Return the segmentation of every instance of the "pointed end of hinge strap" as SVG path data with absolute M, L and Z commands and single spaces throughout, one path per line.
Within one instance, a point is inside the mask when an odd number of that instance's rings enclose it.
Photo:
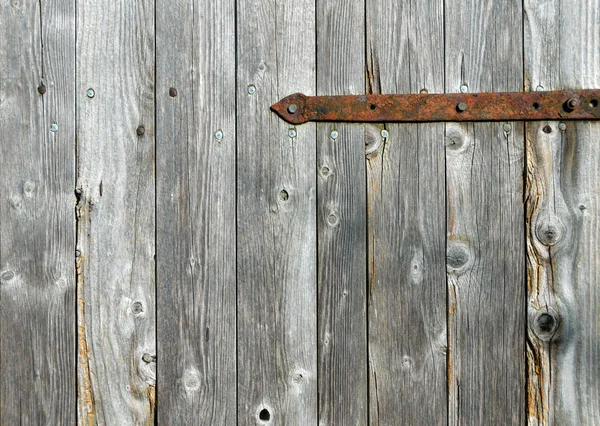
M 286 97 L 271 106 L 271 110 L 275 112 L 284 120 L 292 124 L 302 124 L 310 120 L 306 115 L 306 104 L 307 96 L 300 93 L 296 93 Z

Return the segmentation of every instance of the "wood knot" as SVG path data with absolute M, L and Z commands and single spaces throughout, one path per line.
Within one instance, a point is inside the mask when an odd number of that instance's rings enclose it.
M 446 257 L 447 268 L 449 272 L 460 273 L 464 272 L 468 268 L 472 262 L 472 256 L 469 247 L 463 243 L 455 242 L 450 242 L 447 251 L 447 259 Z
M 260 422 L 262 424 L 270 422 L 272 417 L 270 407 L 268 407 L 262 406 L 261 408 L 260 406 L 257 415 L 258 419 Z
M 184 372 L 183 379 L 183 386 L 186 392 L 196 392 L 200 389 L 201 385 L 201 379 L 200 375 L 198 371 L 194 369 L 189 369 Z
M 9 270 L 5 270 L 0 273 L 0 280 L 7 282 L 13 279 L 15 275 L 15 274 L 13 271 Z
M 538 313 L 535 317 L 532 324 L 533 330 L 537 337 L 541 340 L 546 342 L 551 340 L 557 331 L 560 325 L 561 321 L 559 314 L 552 309 L 548 309 Z
M 546 218 L 539 221 L 536 227 L 536 235 L 539 241 L 543 244 L 547 246 L 552 246 L 556 244 L 561 240 L 563 233 L 563 227 L 561 222 L 557 218 L 553 217 L 551 218 Z
M 464 126 L 456 123 L 448 123 L 446 127 L 446 132 L 445 145 L 448 150 L 452 151 L 457 153 L 462 152 L 468 147 L 468 139 L 467 132 Z

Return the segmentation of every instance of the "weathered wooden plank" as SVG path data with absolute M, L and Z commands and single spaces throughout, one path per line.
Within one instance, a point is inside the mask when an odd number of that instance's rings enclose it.
M 530 425 L 595 425 L 600 420 L 600 290 L 598 286 L 600 257 L 598 238 L 600 227 L 600 124 L 591 122 L 571 123 L 527 123 L 527 182 L 528 314 L 528 421 Z M 600 13 L 597 2 L 580 0 L 573 2 L 525 0 L 525 76 L 527 89 L 590 88 L 600 87 L 600 28 Z
M 77 0 L 77 152 L 78 170 L 77 189 L 79 200 L 77 210 L 78 358 L 78 420 L 80 424 L 152 424 L 155 399 L 155 285 L 154 262 L 155 251 L 154 130 L 154 2 L 149 0 L 133 2 L 99 2 L 91 0 Z
M 235 154 L 236 139 L 235 124 L 235 0 L 214 1 L 210 0 L 178 1 L 161 0 L 157 4 L 157 297 L 158 315 L 157 343 L 159 352 L 158 373 L 157 418 L 161 424 L 200 425 L 231 425 L 236 423 L 236 337 Z
M 447 424 L 446 357 L 445 202 L 444 165 L 444 124 L 432 124 L 388 124 L 380 128 L 370 125 L 367 152 L 369 231 L 369 336 L 370 424 Z M 443 2 L 439 0 L 400 2 L 388 0 L 367 0 L 368 61 L 371 93 L 417 93 L 424 90 L 434 93 L 444 93 L 443 24 Z
M 318 280 L 318 319 L 319 425 L 365 425 L 367 421 L 368 394 L 367 385 L 366 284 L 367 275 L 366 224 L 366 191 L 364 146 L 365 130 L 363 125 L 335 124 L 317 124 L 317 174 Z M 363 94 L 365 89 L 365 32 L 356 29 L 364 28 L 364 0 L 354 1 L 337 0 L 333 1 L 317 1 L 317 94 Z
M 491 123 L 461 124 L 453 123 L 446 126 L 447 217 L 448 321 L 448 344 L 449 424 L 523 424 L 525 420 L 525 301 L 523 181 L 523 123 Z M 522 8 L 520 2 L 476 2 L 469 0 L 446 1 L 445 17 L 446 27 L 446 92 L 517 91 L 522 90 Z
M 73 258 L 75 247 L 75 222 L 73 212 L 75 173 L 74 143 L 75 135 L 74 79 L 75 71 L 75 6 L 73 1 L 44 1 L 1 1 L 0 11 L 0 319 L 0 425 L 71 424 L 75 423 L 75 275 Z
M 237 96 L 237 221 L 238 371 L 238 425 L 245 425 L 269 421 L 273 424 L 315 424 L 317 420 L 316 237 L 316 166 L 315 125 L 309 124 L 292 129 L 269 110 L 270 105 L 289 93 L 299 92 L 315 94 L 315 2 L 311 0 L 284 1 L 280 0 L 238 0 Z

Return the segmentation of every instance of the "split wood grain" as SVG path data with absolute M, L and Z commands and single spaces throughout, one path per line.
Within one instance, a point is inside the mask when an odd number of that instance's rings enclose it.
M 600 124 L 593 122 L 542 122 L 527 124 L 527 223 L 528 309 L 528 424 L 533 425 L 593 425 L 598 423 L 600 416 L 600 323 L 598 319 L 600 308 L 599 268 L 600 258 L 598 239 L 600 232 Z M 579 0 L 572 2 L 525 0 L 525 77 L 527 90 L 579 89 L 600 87 L 600 13 L 597 2 Z
M 235 160 L 236 150 L 235 105 L 235 0 L 204 0 L 182 1 L 158 0 L 157 5 L 157 151 L 157 320 L 158 372 L 157 417 L 159 424 L 182 425 L 236 425 L 236 244 L 236 179 Z
M 314 95 L 316 78 L 315 61 L 315 2 L 311 0 L 238 0 L 237 7 L 237 125 L 238 133 L 237 156 L 237 196 L 238 418 L 238 425 L 260 424 L 268 419 L 272 424 L 309 425 L 317 423 L 317 291 L 316 280 L 317 270 L 316 181 L 315 174 L 316 152 L 314 123 L 293 129 L 268 108 L 286 94 L 297 92 Z
M 75 237 L 74 199 L 75 169 L 74 147 L 75 131 L 74 83 L 75 69 L 75 5 L 73 1 L 3 1 L 0 5 L 0 307 L 0 425 L 71 424 L 75 422 L 76 403 L 75 380 L 75 269 L 74 265 Z
M 524 144 L 522 123 L 454 123 L 446 125 L 448 315 L 448 350 L 449 424 L 504 424 L 518 425 L 525 423 L 525 279 L 524 256 L 525 250 L 523 192 Z M 519 91 L 523 85 L 522 26 L 522 6 L 520 2 L 505 2 L 454 0 L 446 1 L 445 20 L 446 92 L 466 92 Z
M 369 334 L 370 424 L 402 425 L 411 424 L 445 425 L 447 420 L 446 359 L 445 205 L 444 154 L 444 124 L 386 124 L 382 127 L 369 126 L 367 146 L 369 273 Z M 369 88 L 371 93 L 419 93 L 422 89 L 432 93 L 444 93 L 443 22 L 443 2 L 439 0 L 400 2 L 389 0 L 367 0 L 367 55 L 369 67 Z
M 318 319 L 319 425 L 366 425 L 368 412 L 367 367 L 366 284 L 367 274 L 366 223 L 365 136 L 364 126 L 359 124 L 331 124 L 319 123 L 317 127 L 317 201 L 318 253 Z M 365 32 L 356 30 L 364 28 L 364 1 L 317 1 L 317 94 L 362 94 L 365 89 Z
M 155 399 L 155 270 L 154 81 L 154 2 L 149 0 L 133 2 L 99 2 L 91 0 L 77 0 L 77 189 L 79 200 L 77 208 L 78 379 L 78 423 L 118 425 L 153 424 Z

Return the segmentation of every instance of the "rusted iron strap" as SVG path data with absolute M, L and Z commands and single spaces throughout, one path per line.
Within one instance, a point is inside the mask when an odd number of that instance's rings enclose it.
M 317 96 L 309 97 L 299 93 L 288 96 L 270 107 L 285 120 L 293 124 L 300 124 L 311 121 L 360 122 L 400 122 L 495 121 L 564 120 L 600 120 L 600 88 L 587 90 L 573 90 L 538 92 L 451 94 L 358 95 L 330 96 Z

